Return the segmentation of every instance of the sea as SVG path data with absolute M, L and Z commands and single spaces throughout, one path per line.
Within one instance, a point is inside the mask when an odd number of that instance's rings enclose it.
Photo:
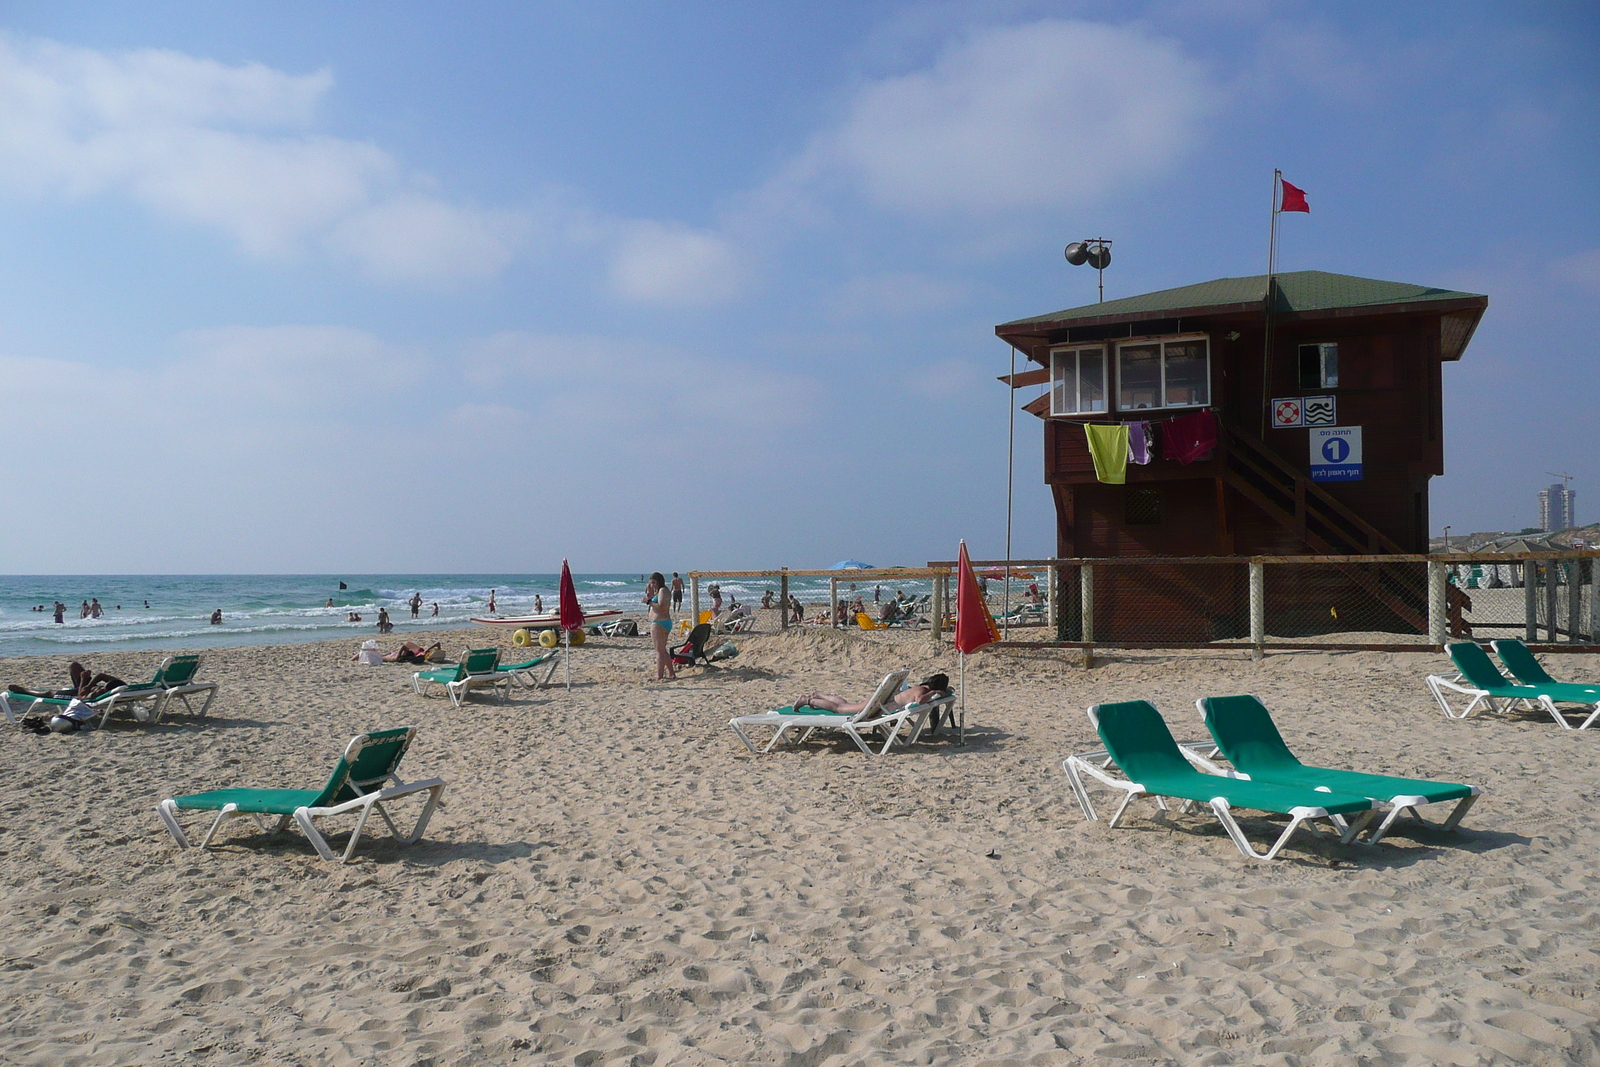
M 560 575 L 547 574 L 276 575 L 142 575 L 0 576 L 0 656 L 77 654 L 110 649 L 197 649 L 244 645 L 284 644 L 376 636 L 377 609 L 386 607 L 397 637 L 413 631 L 470 628 L 472 616 L 484 616 L 493 590 L 498 615 L 532 615 L 538 596 L 547 612 L 556 610 Z M 639 612 L 647 574 L 574 574 L 579 601 L 587 609 L 619 608 Z M 754 578 L 720 580 L 724 595 L 755 603 L 777 582 Z M 793 577 L 789 586 L 804 602 L 826 601 L 828 579 Z M 101 618 L 80 618 L 80 604 L 99 599 Z M 57 599 L 68 605 L 63 624 L 54 623 L 51 608 Z M 418 619 L 411 620 L 408 601 L 419 592 L 424 603 Z M 906 592 L 920 591 L 927 583 L 910 582 Z M 217 609 L 223 614 L 218 625 L 208 621 Z

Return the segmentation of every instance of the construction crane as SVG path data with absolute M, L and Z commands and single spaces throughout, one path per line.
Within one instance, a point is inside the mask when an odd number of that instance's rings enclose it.
M 1550 476 L 1562 479 L 1562 487 L 1564 491 L 1570 489 L 1570 482 L 1574 480 L 1574 476 L 1570 474 L 1545 471 L 1544 473 Z

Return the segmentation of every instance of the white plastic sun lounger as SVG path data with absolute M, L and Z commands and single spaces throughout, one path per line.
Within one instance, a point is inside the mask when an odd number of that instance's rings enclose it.
M 729 725 L 752 754 L 758 752 L 746 730 L 750 727 L 770 727 L 775 731 L 763 752 L 770 752 L 791 729 L 802 731 L 798 739 L 802 743 L 816 730 L 837 730 L 849 736 L 864 753 L 873 754 L 867 736 L 875 729 L 882 729 L 887 735 L 878 754 L 884 754 L 893 745 L 901 727 L 914 718 L 925 717 L 928 709 L 915 706 L 887 711 L 883 705 L 897 692 L 909 673 L 909 669 L 900 669 L 886 674 L 862 710 L 854 714 L 835 713 L 813 709 L 797 712 L 790 705 L 770 712 L 735 717 L 729 720 Z

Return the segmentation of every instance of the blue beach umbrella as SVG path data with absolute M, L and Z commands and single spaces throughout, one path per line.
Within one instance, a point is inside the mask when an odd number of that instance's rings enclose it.
M 869 564 L 858 560 L 848 559 L 843 561 L 836 563 L 827 569 L 836 570 L 860 570 L 875 569 Z

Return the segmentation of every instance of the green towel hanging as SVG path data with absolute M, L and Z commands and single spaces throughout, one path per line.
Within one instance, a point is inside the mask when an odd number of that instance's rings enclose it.
M 1128 456 L 1129 430 L 1125 424 L 1109 424 L 1085 423 L 1084 427 L 1087 437 L 1088 447 L 1093 460 L 1097 479 L 1102 483 L 1113 484 L 1124 484 Z

